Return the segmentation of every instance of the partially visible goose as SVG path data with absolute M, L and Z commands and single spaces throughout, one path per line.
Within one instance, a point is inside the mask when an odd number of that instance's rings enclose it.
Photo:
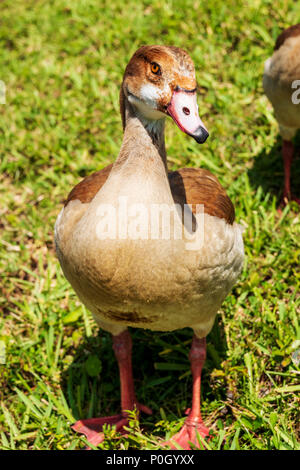
M 235 216 L 233 205 L 215 176 L 206 170 L 188 168 L 168 173 L 164 137 L 165 117 L 170 115 L 181 130 L 203 144 L 209 134 L 198 115 L 194 65 L 188 54 L 177 47 L 155 46 L 142 46 L 133 56 L 126 68 L 120 94 L 120 106 L 124 130 L 123 142 L 116 163 L 86 178 L 73 188 L 57 220 L 55 229 L 57 252 L 64 273 L 81 300 L 92 313 L 99 326 L 113 335 L 113 348 L 119 365 L 121 389 L 121 414 L 78 421 L 72 428 L 84 434 L 93 445 L 103 441 L 103 423 L 114 424 L 120 432 L 127 423 L 127 410 L 137 409 L 151 414 L 148 407 L 139 403 L 134 392 L 131 361 L 131 339 L 127 327 L 146 328 L 155 331 L 170 331 L 190 326 L 194 331 L 190 355 L 193 384 L 192 406 L 184 425 L 172 439 L 188 450 L 190 441 L 197 445 L 196 429 L 203 437 L 209 435 L 200 414 L 200 388 L 201 372 L 206 354 L 206 337 L 213 325 L 216 314 L 221 304 L 240 274 L 243 261 L 243 244 L 240 226 L 234 222 Z M 153 235 L 148 216 L 154 207 L 174 209 L 174 202 L 177 208 L 174 212 L 170 232 L 164 232 L 162 226 Z M 114 231 L 114 217 L 111 221 L 112 237 L 105 235 L 103 214 L 108 207 L 110 215 L 117 216 L 118 232 Z M 193 208 L 193 226 L 188 226 L 178 210 L 187 203 Z M 138 238 L 130 228 L 137 206 L 142 212 L 139 221 L 141 231 Z M 196 249 L 188 244 L 194 228 L 196 234 L 204 235 Z M 204 206 L 204 213 L 198 208 L 196 204 Z
M 292 140 L 300 126 L 300 94 L 299 90 L 300 84 L 300 23 L 286 29 L 277 38 L 273 55 L 265 63 L 263 82 L 265 92 L 274 107 L 275 116 L 279 125 L 279 130 L 283 140 L 282 151 L 284 166 L 284 187 L 283 198 L 285 203 L 289 200 L 294 200 L 300 205 L 300 199 L 292 195 L 290 183 L 291 167 L 294 151 L 294 146 Z

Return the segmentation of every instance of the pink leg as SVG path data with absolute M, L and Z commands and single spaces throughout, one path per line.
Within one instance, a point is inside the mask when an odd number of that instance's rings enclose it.
M 121 414 L 99 418 L 94 418 L 77 421 L 72 427 L 72 429 L 85 435 L 90 443 L 96 446 L 104 440 L 103 427 L 104 424 L 115 425 L 117 430 L 123 434 L 125 434 L 124 426 L 128 426 L 127 410 L 134 410 L 135 406 L 140 411 L 150 414 L 153 412 L 147 407 L 138 403 L 135 396 L 132 371 L 132 364 L 131 360 L 132 344 L 131 338 L 128 330 L 116 336 L 113 336 L 113 349 L 118 362 L 120 376 L 121 398 Z
M 291 174 L 291 166 L 293 158 L 294 152 L 294 146 L 292 142 L 291 141 L 283 140 L 282 152 L 284 165 L 284 186 L 283 201 L 285 205 L 289 202 L 287 201 L 293 200 L 300 204 L 300 199 L 293 196 L 291 192 L 290 182 Z
M 171 448 L 176 449 L 176 446 L 172 443 L 176 442 L 184 449 L 190 450 L 190 442 L 199 448 L 199 442 L 197 438 L 197 431 L 202 438 L 209 436 L 209 430 L 204 424 L 202 420 L 200 408 L 201 375 L 201 373 L 206 357 L 206 338 L 199 339 L 194 335 L 189 356 L 193 380 L 192 406 L 191 410 L 187 410 L 189 413 L 183 426 L 179 432 L 170 439 L 170 441 L 165 443 L 171 446 Z

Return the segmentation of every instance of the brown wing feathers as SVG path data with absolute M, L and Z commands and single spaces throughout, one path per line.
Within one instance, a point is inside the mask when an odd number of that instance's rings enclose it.
M 96 172 L 85 178 L 73 188 L 69 194 L 67 199 L 64 204 L 65 206 L 72 200 L 79 200 L 83 203 L 88 203 L 92 200 L 99 190 L 103 185 L 107 179 L 110 172 L 112 168 L 113 164 L 112 164 L 97 172 Z
M 295 37 L 300 35 L 300 23 L 292 26 L 291 26 L 283 31 L 278 37 L 276 41 L 275 47 L 274 49 L 275 51 L 279 49 L 284 43 L 288 38 Z
M 235 217 L 234 207 L 230 199 L 216 177 L 207 170 L 203 169 L 185 168 L 174 172 L 169 172 L 169 180 L 171 189 L 175 203 L 186 203 L 192 206 L 193 213 L 196 212 L 195 204 L 204 204 L 204 212 L 210 215 L 225 219 L 229 224 L 233 224 Z
M 216 177 L 207 170 L 203 169 L 186 168 L 168 173 L 171 190 L 175 203 L 191 205 L 194 214 L 196 210 L 196 204 L 204 204 L 204 212 L 210 215 L 225 219 L 227 223 L 233 224 L 235 217 L 234 207 L 230 199 Z M 112 164 L 105 168 L 87 177 L 74 187 L 70 193 L 65 203 L 65 207 L 71 200 L 79 200 L 83 203 L 89 203 L 104 184 L 112 168 Z

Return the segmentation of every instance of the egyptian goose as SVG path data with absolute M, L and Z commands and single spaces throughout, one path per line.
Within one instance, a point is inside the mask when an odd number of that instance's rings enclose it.
M 202 367 L 206 356 L 206 337 L 212 328 L 217 311 L 241 272 L 243 261 L 243 244 L 240 226 L 234 222 L 235 214 L 233 205 L 215 176 L 205 169 L 188 168 L 168 173 L 164 137 L 165 117 L 171 116 L 180 129 L 201 144 L 207 139 L 208 133 L 198 114 L 194 65 L 188 54 L 179 48 L 153 45 L 139 48 L 126 67 L 120 94 L 120 107 L 124 131 L 123 142 L 116 162 L 84 179 L 70 193 L 56 222 L 55 235 L 58 257 L 64 273 L 81 300 L 92 313 L 99 326 L 113 335 L 113 347 L 119 368 L 121 389 L 121 414 L 78 421 L 72 428 L 86 435 L 89 442 L 96 445 L 103 441 L 102 427 L 106 423 L 115 426 L 121 433 L 127 422 L 127 410 L 137 409 L 149 414 L 151 410 L 137 401 L 133 383 L 131 359 L 131 339 L 127 327 L 146 328 L 155 331 L 170 331 L 190 326 L 194 331 L 190 355 L 193 384 L 192 406 L 182 430 L 172 438 L 171 446 L 176 442 L 184 448 L 189 449 L 189 442 L 198 443 L 196 430 L 203 436 L 209 435 L 200 414 L 200 384 Z M 154 235 L 150 231 L 144 209 L 149 213 L 154 208 L 169 208 L 173 217 L 170 231 L 164 232 L 164 226 L 153 223 Z M 138 218 L 141 223 L 137 234 L 129 228 L 137 207 L 143 210 Z M 197 233 L 202 235 L 201 243 L 189 246 L 190 242 Z M 108 231 L 108 220 L 103 218 L 107 207 L 113 229 Z M 187 206 L 191 222 L 188 226 L 183 214 Z M 119 225 L 116 233 L 114 222 L 116 218 Z
M 284 186 L 283 199 L 285 203 L 289 200 L 294 200 L 300 205 L 300 199 L 292 195 L 291 191 L 290 182 L 291 166 L 294 152 L 294 148 L 292 140 L 300 126 L 300 23 L 288 28 L 281 33 L 276 41 L 273 55 L 265 63 L 263 82 L 263 86 L 266 94 L 273 106 L 276 118 L 279 125 L 279 130 L 283 140 L 282 151 L 284 166 Z

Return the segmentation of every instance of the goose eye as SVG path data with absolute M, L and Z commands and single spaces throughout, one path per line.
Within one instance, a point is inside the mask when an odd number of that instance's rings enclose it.
M 161 69 L 159 65 L 157 63 L 153 62 L 151 64 L 151 69 L 152 73 L 156 74 L 157 75 L 161 73 Z

